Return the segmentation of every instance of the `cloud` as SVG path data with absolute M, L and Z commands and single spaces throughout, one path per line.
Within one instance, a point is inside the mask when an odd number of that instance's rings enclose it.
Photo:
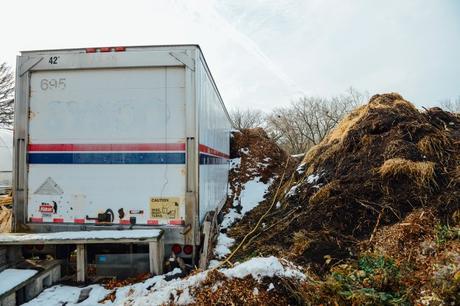
M 2 1 L 2 10 L 10 13 L 3 16 L 3 24 L 15 24 L 14 31 L 4 31 L 0 58 L 12 63 L 19 50 L 62 48 L 113 45 L 142 45 L 196 43 L 201 45 L 219 88 L 227 105 L 268 109 L 285 104 L 300 94 L 329 96 L 341 93 L 350 86 L 373 93 L 389 91 L 397 91 L 419 105 L 431 105 L 444 98 L 460 95 L 459 80 L 460 63 L 457 59 L 460 49 L 460 4 L 456 1 L 435 1 L 409 0 L 405 1 L 321 0 L 250 1 L 240 0 L 174 0 L 92 1 L 64 2 L 56 0 L 26 1 Z M 18 24 L 15 13 L 19 11 L 24 22 Z

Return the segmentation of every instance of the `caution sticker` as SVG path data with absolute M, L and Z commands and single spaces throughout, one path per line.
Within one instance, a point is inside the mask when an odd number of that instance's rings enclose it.
M 180 200 L 179 197 L 151 197 L 150 200 L 150 215 L 152 219 L 179 219 L 179 204 Z

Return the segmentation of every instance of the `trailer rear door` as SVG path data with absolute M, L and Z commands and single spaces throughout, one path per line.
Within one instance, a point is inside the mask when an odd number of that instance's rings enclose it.
M 96 219 L 99 213 L 113 212 L 115 223 L 130 224 L 130 217 L 136 217 L 136 224 L 181 224 L 184 218 L 185 174 L 185 67 L 151 67 L 147 68 L 129 68 L 39 71 L 31 73 L 28 154 L 28 205 L 27 210 L 28 222 L 79 223 L 97 223 Z

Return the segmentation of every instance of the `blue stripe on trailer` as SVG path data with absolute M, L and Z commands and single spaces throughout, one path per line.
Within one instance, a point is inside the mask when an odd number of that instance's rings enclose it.
M 227 158 L 214 156 L 201 153 L 200 154 L 200 164 L 203 165 L 211 165 L 222 164 L 226 164 L 228 159 Z
M 173 152 L 175 153 L 168 152 L 160 153 L 28 153 L 28 162 L 31 164 L 185 164 L 185 153 Z

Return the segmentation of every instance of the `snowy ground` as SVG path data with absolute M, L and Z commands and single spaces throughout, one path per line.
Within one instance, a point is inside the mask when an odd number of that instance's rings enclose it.
M 39 271 L 28 269 L 7 269 L 0 272 L 0 295 L 12 289 L 23 282 L 35 275 Z
M 167 274 L 160 276 L 156 276 L 143 282 L 116 289 L 115 301 L 107 301 L 103 304 L 99 302 L 112 292 L 99 285 L 93 285 L 86 287 L 55 286 L 45 290 L 38 297 L 23 305 L 32 306 L 37 306 L 44 305 L 48 306 L 75 305 L 117 305 L 136 306 L 159 305 L 166 304 L 172 300 L 175 304 L 182 305 L 193 303 L 193 298 L 190 294 L 190 289 L 199 286 L 206 278 L 210 270 L 207 270 L 182 279 L 178 278 L 167 281 L 164 279 L 180 273 L 180 269 L 177 269 Z M 274 276 L 298 279 L 305 279 L 304 274 L 294 266 L 286 262 L 281 263 L 280 260 L 273 256 L 271 257 L 262 257 L 254 258 L 228 269 L 219 269 L 227 278 L 243 278 L 250 275 L 256 280 L 260 280 L 264 277 L 274 277 Z M 85 290 L 90 292 L 87 299 L 78 303 L 80 293 Z M 218 286 L 222 284 L 215 284 Z

